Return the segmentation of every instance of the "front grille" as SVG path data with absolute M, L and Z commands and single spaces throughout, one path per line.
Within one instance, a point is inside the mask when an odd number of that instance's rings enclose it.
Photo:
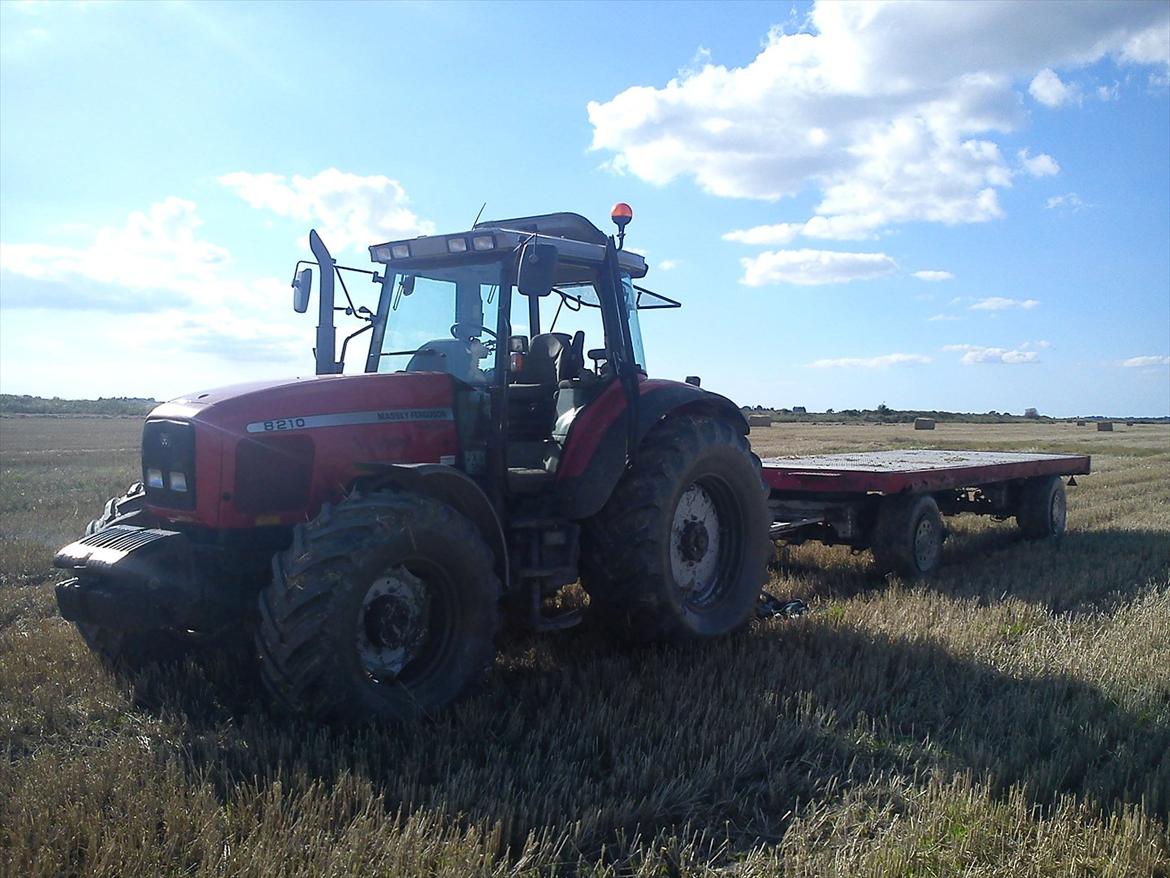
M 152 505 L 177 509 L 194 509 L 196 500 L 195 491 L 195 432 L 192 423 L 170 420 L 155 419 L 146 421 L 143 431 L 142 455 L 143 482 L 146 486 L 148 500 Z M 186 490 L 175 490 L 171 487 L 175 482 L 173 474 L 181 474 L 185 483 Z M 161 473 L 162 485 L 152 484 L 151 469 Z

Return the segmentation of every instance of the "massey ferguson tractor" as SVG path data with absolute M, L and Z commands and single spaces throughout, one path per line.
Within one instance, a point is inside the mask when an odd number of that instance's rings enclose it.
M 243 629 L 253 635 L 263 684 L 281 705 L 314 718 L 393 719 L 435 711 L 459 696 L 491 664 L 505 614 L 538 631 L 565 629 L 581 622 L 582 610 L 552 613 L 546 609 L 561 587 L 579 581 L 589 595 L 587 613 L 600 624 L 639 640 L 681 641 L 723 635 L 748 621 L 765 578 L 771 516 L 759 463 L 747 443 L 748 425 L 735 403 L 693 384 L 647 377 L 638 311 L 679 305 L 636 284 L 648 271 L 643 257 L 622 248 L 629 206 L 615 206 L 616 240 L 577 214 L 562 213 L 477 223 L 471 230 L 370 246 L 375 272 L 337 266 L 316 231 L 309 234 L 314 261 L 294 270 L 294 309 L 306 312 L 317 266 L 316 376 L 203 390 L 157 406 L 143 425 L 142 478 L 55 559 L 72 577 L 57 586 L 59 609 L 106 662 L 129 667 L 176 655 Z M 344 279 L 358 271 L 380 291 L 373 310 L 355 304 Z M 368 340 L 362 374 L 342 374 L 349 344 L 364 335 Z M 596 319 L 594 337 L 556 330 L 582 313 Z M 360 324 L 337 350 L 336 313 Z

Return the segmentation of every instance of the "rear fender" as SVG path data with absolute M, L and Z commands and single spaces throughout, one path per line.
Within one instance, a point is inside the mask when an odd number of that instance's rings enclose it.
M 496 561 L 495 570 L 507 592 L 509 588 L 507 547 L 500 521 L 489 499 L 480 487 L 464 473 L 449 466 L 438 464 L 394 464 L 373 463 L 362 465 L 374 472 L 358 480 L 356 487 L 363 491 L 372 491 L 390 487 L 431 497 L 446 504 L 470 520 L 479 531 L 491 550 Z
M 574 419 L 558 469 L 557 494 L 560 513 L 571 519 L 580 520 L 597 513 L 609 498 L 625 470 L 629 412 L 620 386 L 615 381 Z M 720 419 L 730 424 L 742 435 L 750 433 L 747 420 L 734 403 L 726 398 L 686 383 L 651 379 L 640 382 L 635 435 L 639 443 L 663 418 L 683 414 L 693 414 Z

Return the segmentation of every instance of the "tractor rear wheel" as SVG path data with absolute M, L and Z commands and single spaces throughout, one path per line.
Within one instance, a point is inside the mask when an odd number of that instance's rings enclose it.
M 1024 538 L 1034 540 L 1058 537 L 1064 533 L 1067 520 L 1067 498 L 1062 480 L 1058 475 L 1028 479 L 1022 486 L 1015 513 L 1017 524 Z
M 192 642 L 183 638 L 179 633 L 167 630 L 120 630 L 77 621 L 75 625 L 85 643 L 107 667 L 117 670 L 135 671 L 153 664 L 167 664 L 181 662 L 191 650 Z M 88 523 L 84 535 L 89 536 L 115 524 L 154 528 L 160 522 L 145 509 L 146 492 L 142 482 L 132 484 L 123 495 L 112 498 L 105 505 L 102 515 Z
M 603 510 L 585 524 L 582 535 L 581 580 L 590 597 L 590 615 L 632 639 L 679 641 L 723 635 L 740 627 L 750 618 L 767 574 L 769 516 L 758 461 L 744 437 L 725 421 L 695 416 L 676 416 L 661 423 L 648 434 Z
M 256 636 L 262 680 L 277 702 L 289 710 L 324 720 L 396 720 L 427 714 L 452 702 L 481 676 L 494 659 L 502 587 L 496 575 L 491 551 L 471 521 L 445 504 L 428 497 L 383 490 L 367 495 L 354 494 L 335 506 L 325 506 L 314 520 L 295 528 L 292 546 L 274 557 L 272 582 L 259 595 L 260 622 Z

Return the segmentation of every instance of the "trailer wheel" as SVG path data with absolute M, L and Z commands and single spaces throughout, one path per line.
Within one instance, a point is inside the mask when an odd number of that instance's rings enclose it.
M 1024 482 L 1018 501 L 1015 515 L 1018 527 L 1025 538 L 1035 540 L 1061 536 L 1065 532 L 1067 517 L 1067 498 L 1062 480 L 1058 475 L 1029 479 Z
M 633 640 L 687 640 L 722 635 L 740 627 L 750 618 L 766 575 L 769 519 L 758 459 L 751 452 L 745 438 L 724 421 L 682 415 L 666 420 L 649 433 L 603 510 L 585 524 L 582 535 L 581 580 L 590 597 L 590 615 Z
M 295 712 L 323 720 L 397 720 L 427 714 L 453 701 L 480 677 L 495 657 L 494 640 L 500 626 L 499 602 L 502 589 L 494 570 L 492 553 L 471 521 L 436 499 L 383 490 L 365 496 L 355 494 L 295 530 L 292 547 L 274 557 L 272 582 L 259 595 L 260 624 L 256 636 L 262 681 L 278 703 Z
M 941 560 L 945 529 L 937 503 L 931 495 L 890 496 L 881 501 L 871 543 L 871 547 L 876 568 L 882 573 L 894 572 L 908 579 L 916 579 L 929 575 L 937 568 Z

